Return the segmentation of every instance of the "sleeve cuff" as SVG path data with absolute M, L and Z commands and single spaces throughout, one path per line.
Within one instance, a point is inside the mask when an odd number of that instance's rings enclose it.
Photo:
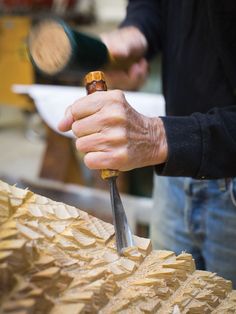
M 165 164 L 154 166 L 157 174 L 165 176 L 176 176 L 193 177 L 198 178 L 198 173 L 201 165 L 202 151 L 202 143 L 201 128 L 198 121 L 194 116 L 188 117 L 171 117 L 161 117 L 164 125 L 167 139 L 168 149 L 168 156 L 167 161 Z

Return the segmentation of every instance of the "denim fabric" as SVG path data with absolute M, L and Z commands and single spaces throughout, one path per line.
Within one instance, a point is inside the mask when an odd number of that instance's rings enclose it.
M 236 178 L 232 179 L 226 184 L 226 180 L 197 180 L 189 178 L 179 178 L 159 177 L 155 175 L 154 184 L 154 207 L 151 228 L 151 236 L 154 248 L 172 250 L 178 254 L 184 251 L 191 253 L 195 260 L 197 269 L 204 269 L 212 272 L 216 272 L 225 278 L 232 280 L 236 289 Z

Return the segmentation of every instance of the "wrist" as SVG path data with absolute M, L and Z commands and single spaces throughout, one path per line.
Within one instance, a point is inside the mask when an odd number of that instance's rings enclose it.
M 151 142 L 152 147 L 150 159 L 151 159 L 151 165 L 156 165 L 164 163 L 167 161 L 168 152 L 168 148 L 166 134 L 164 125 L 162 119 L 158 117 L 159 118 L 150 118 L 149 129 L 149 134 Z

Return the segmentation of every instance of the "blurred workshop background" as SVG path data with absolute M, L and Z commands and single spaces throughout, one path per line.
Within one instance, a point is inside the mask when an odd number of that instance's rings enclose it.
M 75 86 L 83 85 L 80 73 L 76 76 L 69 73 L 64 73 L 52 79 L 41 76 L 33 69 L 27 54 L 27 38 L 31 25 L 41 18 L 58 16 L 81 31 L 97 35 L 102 32 L 114 29 L 121 21 L 125 14 L 127 4 L 125 0 L 110 1 L 106 0 L 0 0 L 0 7 L 0 179 L 19 185 L 28 186 L 33 189 L 38 184 L 41 188 L 40 193 L 52 196 L 44 191 L 50 189 L 54 182 L 62 182 L 64 187 L 68 184 L 78 184 L 86 188 L 107 189 L 107 187 L 98 174 L 90 171 L 84 167 L 81 156 L 74 149 L 73 140 L 62 136 L 56 133 L 45 124 L 37 110 L 33 100 L 27 95 L 12 93 L 12 84 L 41 84 Z M 134 197 L 151 198 L 153 169 L 149 168 L 135 170 L 120 176 L 119 181 L 120 191 Z M 156 93 L 161 93 L 160 70 L 160 61 L 157 57 L 151 64 L 149 77 L 141 92 Z M 135 229 L 137 233 L 144 235 L 148 233 L 148 226 L 140 225 L 139 230 Z M 61 196 L 60 201 L 69 202 L 73 197 L 59 193 L 55 197 Z M 47 183 L 39 184 L 42 180 Z M 44 185 L 45 190 L 41 189 Z

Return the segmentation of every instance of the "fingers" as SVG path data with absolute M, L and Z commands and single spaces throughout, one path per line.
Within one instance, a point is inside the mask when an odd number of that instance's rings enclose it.
M 81 152 L 85 154 L 84 161 L 87 167 L 91 169 L 118 169 L 122 170 L 127 165 L 128 155 L 128 141 L 126 131 L 124 128 L 115 128 L 117 129 L 107 130 L 105 132 L 92 134 L 76 139 L 76 149 Z
M 105 73 L 106 77 L 107 86 L 111 89 L 117 88 L 125 90 L 138 90 L 145 82 L 148 74 L 149 68 L 148 62 L 144 58 L 139 61 L 140 62 L 135 63 L 130 67 L 128 71 L 116 70 L 110 70 Z
M 95 115 L 94 115 L 87 117 L 81 120 L 78 120 L 73 123 L 71 128 L 74 134 L 77 138 L 79 138 L 92 134 L 101 132 L 101 131 L 103 127 L 103 122 L 97 113 L 96 117 Z
M 113 127 L 117 125 L 124 125 L 126 121 L 125 109 L 124 108 L 126 100 L 122 92 L 120 91 L 110 91 L 106 92 L 97 92 L 80 99 L 67 109 L 65 116 L 58 126 L 60 131 L 67 131 L 72 128 L 73 132 L 77 137 L 81 137 L 92 133 L 96 133 L 107 127 Z
M 112 56 L 117 57 L 125 58 L 132 57 L 140 58 L 144 55 L 147 48 L 147 41 L 145 37 L 141 31 L 137 28 L 133 26 L 127 26 L 108 33 L 101 34 L 100 36 L 102 40 L 108 48 Z
M 122 149 L 117 149 L 115 153 L 113 152 L 115 151 L 105 152 L 91 152 L 86 154 L 84 158 L 84 162 L 87 167 L 91 169 L 109 169 L 125 171 L 130 169 L 126 167 L 128 158 L 126 150 Z
M 84 153 L 93 152 L 103 151 L 104 152 L 110 152 L 108 151 L 119 149 L 119 147 L 127 145 L 128 141 L 126 133 L 126 130 L 123 128 L 117 128 L 112 130 L 106 130 L 101 133 L 94 133 L 77 139 L 76 142 L 76 146 L 77 150 Z
M 84 118 L 91 116 L 99 112 L 103 107 L 105 108 L 106 106 L 107 110 L 109 110 L 110 114 L 112 114 L 112 109 L 110 109 L 114 104 L 124 101 L 124 97 L 122 92 L 113 90 L 114 91 L 99 91 L 84 97 L 75 102 L 71 107 L 71 113 L 73 117 L 74 121 L 83 119 Z
M 77 138 L 76 143 L 77 150 L 86 154 L 85 157 L 85 164 L 92 169 L 104 169 L 108 168 L 121 170 L 127 167 L 128 153 L 128 128 L 129 120 L 127 117 L 130 108 L 122 92 L 118 90 L 114 91 L 98 92 L 85 97 L 77 101 L 67 109 L 65 118 L 60 122 L 59 127 L 61 131 L 68 130 L 70 127 Z
M 113 107 L 112 105 L 110 109 L 105 108 L 102 110 L 93 115 L 80 120 L 75 121 L 72 125 L 72 130 L 75 136 L 79 138 L 92 134 L 103 132 L 110 129 L 114 129 L 117 127 L 124 127 L 126 123 L 125 116 L 118 112 L 118 110 L 113 109 L 114 105 Z
M 68 131 L 72 128 L 72 125 L 74 121 L 84 118 L 88 116 L 92 115 L 97 112 L 101 109 L 103 105 L 103 101 L 102 101 L 106 95 L 101 91 L 101 92 L 92 94 L 84 97 L 78 100 L 73 104 L 66 109 L 65 115 L 58 125 L 58 129 L 63 132 Z
M 84 162 L 86 166 L 90 169 L 110 169 L 117 170 L 114 168 L 115 166 L 116 165 L 112 166 L 111 163 L 112 157 L 112 153 L 104 152 L 90 152 L 92 153 L 87 153 L 84 157 Z
M 136 80 L 141 78 L 145 78 L 147 75 L 149 70 L 149 66 L 147 60 L 143 58 L 138 62 L 133 64 L 130 68 L 128 72 L 128 76 L 129 75 L 131 79 L 136 79 Z
M 84 118 L 92 115 L 99 111 L 103 106 L 104 99 L 108 98 L 106 96 L 107 92 L 100 91 L 86 96 L 76 101 L 71 107 L 71 112 L 74 119 L 75 120 L 83 119 Z
M 122 36 L 122 32 L 124 32 L 119 30 L 114 30 L 113 32 L 100 34 L 100 36 L 105 45 L 107 46 L 110 53 L 113 57 L 119 57 L 124 58 L 129 56 L 129 45 L 125 42 L 124 41 L 124 37 L 122 41 L 121 39 L 125 36 Z

